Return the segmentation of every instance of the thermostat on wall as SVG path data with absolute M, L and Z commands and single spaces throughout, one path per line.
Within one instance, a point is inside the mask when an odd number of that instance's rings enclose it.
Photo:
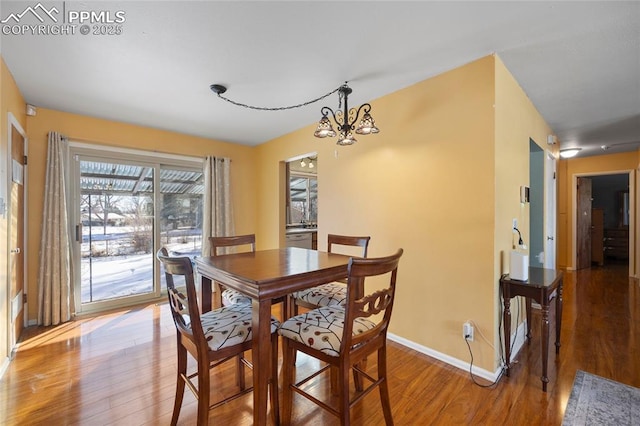
M 520 202 L 523 203 L 527 203 L 530 201 L 529 192 L 530 188 L 526 186 L 521 186 L 520 189 Z

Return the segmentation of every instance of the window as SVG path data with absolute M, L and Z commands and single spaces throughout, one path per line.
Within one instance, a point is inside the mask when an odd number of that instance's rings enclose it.
M 317 178 L 314 176 L 299 174 L 291 172 L 289 182 L 289 195 L 290 199 L 289 218 L 288 225 L 310 224 L 317 223 L 317 214 L 318 210 L 317 199 Z

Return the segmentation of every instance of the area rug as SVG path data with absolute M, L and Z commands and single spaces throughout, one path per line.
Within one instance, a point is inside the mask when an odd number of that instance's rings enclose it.
M 573 386 L 566 409 L 562 425 L 567 426 L 597 425 L 636 426 L 640 425 L 640 389 L 617 382 L 579 370 L 577 370 Z

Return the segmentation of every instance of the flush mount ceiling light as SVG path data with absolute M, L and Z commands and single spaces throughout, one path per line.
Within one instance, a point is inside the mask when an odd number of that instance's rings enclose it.
M 563 158 L 571 158 L 577 155 L 581 150 L 581 148 L 567 148 L 569 149 L 564 149 L 560 150 L 560 156 Z
M 357 108 L 348 109 L 348 97 L 352 92 L 346 81 L 345 84 L 324 95 L 312 100 L 302 103 L 294 105 L 281 107 L 259 107 L 237 102 L 222 95 L 228 90 L 226 86 L 219 84 L 214 84 L 210 85 L 210 89 L 220 98 L 235 105 L 250 109 L 272 111 L 278 111 L 302 107 L 323 99 L 337 92 L 339 93 L 339 102 L 338 109 L 335 111 L 326 106 L 321 108 L 322 117 L 314 134 L 318 138 L 332 137 L 339 136 L 337 143 L 339 145 L 352 145 L 357 141 L 353 136 L 352 131 L 358 134 L 366 135 L 370 134 L 379 133 L 374 120 L 370 113 L 371 109 L 371 105 L 366 103 Z M 329 117 L 330 113 L 336 125 L 338 132 L 335 131 Z M 355 125 L 362 111 L 364 113 L 356 129 Z

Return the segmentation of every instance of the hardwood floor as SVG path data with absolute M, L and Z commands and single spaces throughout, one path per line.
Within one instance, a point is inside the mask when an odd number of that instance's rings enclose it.
M 548 393 L 541 392 L 540 365 L 539 315 L 534 314 L 532 343 L 523 347 L 509 377 L 505 377 L 493 388 L 481 388 L 473 383 L 468 373 L 392 342 L 389 346 L 390 389 L 395 425 L 522 425 L 526 424 L 561 425 L 575 373 L 579 369 L 640 388 L 640 283 L 627 277 L 627 266 L 615 265 L 565 273 L 561 353 L 558 357 L 550 349 Z M 27 329 L 16 355 L 0 383 L 0 423 L 7 425 L 148 425 L 169 424 L 173 404 L 175 380 L 175 332 L 167 304 L 141 307 L 79 320 L 56 327 Z M 252 398 L 248 395 L 210 412 L 211 424 L 246 425 L 252 424 Z M 336 425 L 337 419 L 300 397 L 294 399 L 294 423 L 302 425 Z M 384 420 L 376 390 L 352 410 L 352 425 L 384 425 Z M 231 366 L 213 378 L 212 398 L 230 392 L 234 383 Z M 196 404 L 192 394 L 187 390 L 178 424 L 195 424 Z M 314 361 L 299 354 L 299 369 L 312 368 Z M 327 396 L 327 380 L 320 380 L 316 387 L 319 394 Z

